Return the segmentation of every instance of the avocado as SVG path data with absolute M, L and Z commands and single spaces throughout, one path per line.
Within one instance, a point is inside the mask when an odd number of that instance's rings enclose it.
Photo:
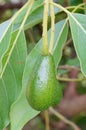
M 58 104 L 60 102 L 62 95 L 62 93 L 59 83 L 56 78 L 55 67 L 53 56 L 49 54 L 50 55 L 44 56 L 45 55 L 40 55 L 40 56 L 37 60 L 34 66 L 29 80 L 28 83 L 26 91 L 26 97 L 28 101 L 32 108 L 33 108 L 38 111 L 42 111 L 49 108 L 50 106 L 54 106 Z

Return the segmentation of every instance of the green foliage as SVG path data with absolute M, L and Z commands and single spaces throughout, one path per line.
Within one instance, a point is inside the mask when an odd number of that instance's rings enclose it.
M 31 108 L 31 107 L 28 103 L 26 99 L 26 87 L 32 71 L 33 67 L 34 66 L 37 59 L 41 53 L 42 51 L 42 38 L 33 49 L 29 55 L 27 57 L 25 68 L 22 81 L 22 89 L 21 93 L 19 97 L 12 106 L 11 109 L 11 115 L 10 113 L 11 121 L 11 129 L 13 130 L 17 129 L 15 130 L 21 130 L 21 129 L 27 121 L 31 120 L 32 118 L 38 114 L 39 114 L 39 112 Z M 56 48 L 58 44 L 58 41 L 59 37 L 57 36 L 60 36 L 60 30 L 59 32 L 58 28 L 61 30 L 63 30 L 65 24 L 65 20 L 64 20 L 60 22 L 55 25 L 55 35 L 54 44 L 55 48 Z M 55 61 L 55 65 L 57 65 L 59 61 L 58 62 L 57 58 L 58 57 L 54 58 L 56 62 Z M 48 33 L 48 37 L 50 37 L 50 31 L 52 30 L 49 30 Z M 62 48 L 60 48 L 59 47 L 57 51 L 60 51 L 58 50 Z M 20 118 L 17 118 L 16 115 L 17 115 L 19 115 L 18 117 Z M 53 54 L 55 52 L 54 50 Z M 21 112 L 21 117 L 20 114 Z M 65 34 L 67 34 L 66 32 Z M 20 112 L 19 114 L 19 110 Z M 62 32 L 61 33 L 62 35 Z M 65 41 L 64 42 L 65 44 Z M 61 59 L 61 56 L 60 57 Z M 14 114 L 15 113 L 17 114 Z
M 25 24 L 24 29 L 30 28 L 37 24 L 41 22 L 43 18 L 43 0 L 37 0 L 39 1 L 35 1 L 33 7 L 29 16 Z M 28 9 L 28 5 L 19 15 L 15 20 L 13 24 L 13 31 L 17 30 L 20 26 Z
M 2 60 L 5 54 L 5 53 L 9 47 L 11 38 L 12 25 L 11 25 L 10 21 L 7 21 L 3 23 L 0 25 L 1 30 L 0 31 L 0 73 L 2 70 Z
M 26 42 L 24 29 L 25 30 L 29 28 L 33 28 L 36 25 L 42 22 L 43 18 L 43 0 L 39 0 L 34 2 L 34 4 L 29 16 L 28 17 L 23 28 L 24 30 L 22 30 L 15 44 L 14 43 L 14 42 L 16 38 L 22 22 L 24 18 L 27 11 L 28 7 L 27 7 L 21 11 L 21 13 L 17 16 L 15 20 L 13 21 L 10 19 L 1 24 L 0 25 L 0 77 L 0 126 L 0 130 L 3 130 L 10 122 L 10 129 L 13 130 L 21 130 L 26 123 L 40 113 L 40 112 L 37 111 L 33 109 L 27 101 L 26 96 L 26 88 L 31 76 L 33 68 L 34 67 L 36 62 L 42 51 L 42 39 L 40 36 L 40 40 L 30 52 L 27 56 L 27 53 Z M 77 55 L 77 58 L 69 60 L 66 62 L 68 65 L 72 65 L 76 67 L 81 67 L 81 70 L 85 77 L 86 75 L 86 58 L 85 54 L 86 50 L 86 15 L 84 14 L 74 13 L 70 13 L 65 17 L 68 17 L 64 19 L 64 13 L 57 9 L 57 11 L 55 8 L 55 13 L 58 18 L 59 13 L 61 18 L 62 19 L 55 23 L 55 30 L 54 43 L 52 55 L 53 55 L 55 66 L 56 67 L 58 66 L 61 60 L 62 56 L 62 52 L 65 45 L 67 39 L 71 30 L 71 37 L 73 40 L 74 47 Z M 50 43 L 51 31 L 51 27 L 48 32 L 48 37 Z M 74 5 L 73 1 L 69 1 L 71 5 Z M 82 3 L 82 1 L 78 1 L 78 3 Z M 61 83 L 59 83 L 59 87 L 61 87 Z M 75 0 L 75 4 L 77 4 Z M 70 31 L 69 29 L 70 26 Z M 60 91 L 59 94 L 60 96 Z
M 83 2 L 83 0 L 69 0 L 70 5 L 75 6 L 73 5 L 77 5 Z
M 74 44 L 78 58 L 79 58 L 82 71 L 85 76 L 86 76 L 86 68 L 85 64 L 86 60 L 85 56 L 86 46 L 86 32 L 85 28 L 86 28 L 85 22 L 86 20 L 86 16 L 82 14 L 71 14 L 70 16 L 69 14 L 69 19 L 71 30 L 72 36 L 74 43 Z M 82 23 L 82 17 L 84 19 Z
M 24 69 L 26 57 L 26 43 L 24 35 L 24 33 L 22 32 L 19 37 L 15 47 L 14 48 L 9 60 L 9 61 L 6 66 L 5 70 L 1 78 L 0 79 L 0 106 L 3 106 L 1 107 L 0 108 L 0 124 L 1 122 L 0 129 L 2 130 L 9 122 L 9 113 L 11 104 L 15 101 L 19 94 L 22 86 L 22 77 Z M 10 45 L 15 39 L 15 35 L 16 37 L 17 33 L 16 31 L 14 34 L 13 32 L 13 36 L 12 34 Z

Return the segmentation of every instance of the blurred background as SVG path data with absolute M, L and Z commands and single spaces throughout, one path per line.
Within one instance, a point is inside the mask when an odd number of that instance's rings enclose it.
M 67 118 L 75 123 L 80 129 L 76 129 L 79 130 L 86 130 L 86 79 L 83 80 L 79 82 L 70 81 L 68 82 L 63 81 L 65 80 L 61 81 L 59 80 L 61 84 L 63 92 L 63 98 L 60 104 L 57 106 L 55 108 L 56 112 L 58 110 L 59 112 Z M 78 78 L 84 78 L 83 74 L 81 72 L 80 68 L 80 64 L 76 55 L 75 48 L 74 50 L 73 42 L 71 38 L 71 33 L 69 30 L 68 38 L 63 49 L 63 53 L 61 61 L 57 69 L 57 73 L 59 77 L 71 79 Z M 0 23 L 1 23 L 8 19 L 12 17 L 14 13 L 18 10 L 24 5 L 27 0 L 0 0 Z M 28 55 L 30 52 L 36 44 L 40 39 L 42 35 L 42 23 L 39 24 L 25 31 L 26 38 L 27 44 L 27 49 Z M 37 117 L 33 119 L 24 126 L 23 130 L 46 130 L 46 116 L 43 111 Z M 72 130 L 72 128 L 60 120 L 53 114 L 49 111 L 49 116 L 48 114 L 49 122 L 49 129 L 52 130 Z M 54 0 L 54 2 L 56 2 L 64 6 L 65 7 L 74 6 L 86 1 L 84 0 Z M 60 21 L 60 20 L 65 18 L 66 16 L 64 12 L 62 12 L 58 15 L 56 15 L 56 22 Z M 78 9 L 76 13 L 85 13 L 85 11 Z M 48 28 L 50 28 L 50 21 L 49 24 Z

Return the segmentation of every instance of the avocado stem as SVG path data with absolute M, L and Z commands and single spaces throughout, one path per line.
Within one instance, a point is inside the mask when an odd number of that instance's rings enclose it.
M 49 121 L 49 115 L 48 110 L 45 110 L 44 113 L 46 126 L 46 130 L 50 130 Z
M 49 0 L 44 0 L 44 7 L 43 20 L 43 32 L 42 36 L 43 42 L 43 49 L 42 52 L 43 50 L 43 55 L 48 55 L 48 36 L 47 32 L 48 24 L 48 16 L 49 4 Z
M 50 10 L 51 22 L 51 35 L 50 42 L 49 53 L 53 54 L 52 53 L 52 52 L 54 41 L 55 28 L 54 23 L 55 25 L 55 17 L 54 12 L 54 8 L 53 4 L 50 4 Z M 53 0 L 50 0 L 50 2 L 53 2 Z

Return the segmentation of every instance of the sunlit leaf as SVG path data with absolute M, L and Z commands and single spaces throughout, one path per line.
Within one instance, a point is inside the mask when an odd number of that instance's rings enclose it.
M 4 72 L 2 77 L 0 79 L 0 130 L 4 130 L 3 129 L 9 122 L 9 113 L 11 104 L 15 101 L 19 94 L 22 86 L 22 77 L 25 64 L 26 52 L 26 47 L 24 33 L 22 32 L 19 37 L 15 47 L 14 48 L 11 56 Z M 17 33 L 16 31 L 12 36 L 11 38 L 11 42 L 12 42 L 15 40 L 15 37 Z M 13 43 L 11 43 L 9 43 L 11 44 Z
M 85 55 L 86 49 L 86 30 L 85 26 L 86 26 L 85 24 L 86 20 L 86 16 L 84 15 L 79 14 L 75 15 L 74 14 L 70 14 L 69 17 L 70 26 L 73 40 L 74 41 L 74 45 L 76 50 L 77 55 L 79 59 L 81 67 L 81 69 L 84 75 L 86 76 L 86 59 Z M 84 19 L 82 19 L 83 16 Z
M 67 39 L 68 33 L 68 23 L 67 22 L 69 21 L 65 20 L 64 20 L 58 23 L 59 26 L 56 26 L 58 27 L 54 30 L 56 30 L 55 35 L 55 44 L 53 50 L 54 60 L 57 67 L 62 56 L 62 50 Z
M 12 26 L 11 21 L 7 21 L 1 24 L 0 25 L 0 73 L 2 70 L 2 60 L 5 54 L 8 49 L 10 44 L 11 34 L 12 30 Z

